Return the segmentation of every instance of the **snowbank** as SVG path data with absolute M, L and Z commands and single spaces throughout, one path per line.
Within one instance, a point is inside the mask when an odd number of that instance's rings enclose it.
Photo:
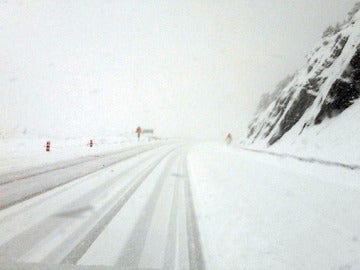
M 360 192 L 359 171 L 330 166 L 302 162 L 292 159 L 287 159 L 246 151 L 235 150 L 230 147 L 209 144 L 196 147 L 190 152 L 188 163 L 202 244 L 207 269 L 236 269 L 263 270 L 274 269 L 279 270 L 360 269 Z
M 341 114 L 335 118 L 327 119 L 320 125 L 311 126 L 304 130 L 300 136 L 296 134 L 297 130 L 291 130 L 283 136 L 281 140 L 269 147 L 265 147 L 262 142 L 246 145 L 246 148 L 261 150 L 278 153 L 282 155 L 292 155 L 305 158 L 313 158 L 327 161 L 344 163 L 351 165 L 360 165 L 360 141 L 360 122 L 355 120 L 360 116 L 360 100 L 357 100 L 355 103 Z

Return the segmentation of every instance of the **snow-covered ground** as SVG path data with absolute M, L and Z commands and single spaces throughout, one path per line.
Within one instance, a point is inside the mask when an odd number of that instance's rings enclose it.
M 325 120 L 321 125 L 309 127 L 308 129 L 304 130 L 303 134 L 297 138 L 294 133 L 297 131 L 291 131 L 287 134 L 277 143 L 270 148 L 272 151 L 284 153 L 289 153 L 306 157 L 314 157 L 334 161 L 342 162 L 348 164 L 360 164 L 360 151 L 356 151 L 360 148 L 360 141 L 358 137 L 360 133 L 360 121 L 353 121 L 358 118 L 360 114 L 360 102 L 358 99 L 355 103 L 341 114 L 335 118 Z
M 304 162 L 240 150 L 218 145 L 207 144 L 194 147 L 188 156 L 189 168 L 202 242 L 204 256 L 208 269 L 302 269 L 316 270 L 321 269 L 360 269 L 360 171 Z
M 313 158 L 321 160 L 341 163 L 351 165 L 360 166 L 360 142 L 358 135 L 360 132 L 360 122 L 355 120 L 360 116 L 360 102 L 358 99 L 354 104 L 335 118 L 327 119 L 320 125 L 311 126 L 304 130 L 301 135 L 297 135 L 298 129 L 292 129 L 287 133 L 276 143 L 269 147 L 265 147 L 261 141 L 248 145 L 242 145 L 247 148 L 287 155 L 292 155 L 305 158 Z
M 37 270 L 39 265 L 76 264 L 80 266 L 100 265 L 124 269 L 249 269 L 297 269 L 301 270 L 334 269 L 360 269 L 360 175 L 360 171 L 256 153 L 217 143 L 193 143 L 169 140 L 121 148 L 110 140 L 103 146 L 108 153 L 79 157 L 74 152 L 68 156 L 72 162 L 66 164 L 61 158 L 51 165 L 44 163 L 41 169 L 61 164 L 61 168 L 39 171 L 39 167 L 18 172 L 19 166 L 12 173 L 1 174 L 0 191 L 0 269 L 9 270 L 15 265 Z M 43 161 L 39 158 L 37 164 Z
M 23 136 L 12 138 L 6 138 L 0 139 L 0 174 L 10 171 L 16 171 L 29 167 L 41 166 L 61 161 L 93 155 L 96 155 L 118 150 L 132 146 L 147 144 L 149 141 L 148 137 L 141 138 L 140 142 L 137 141 L 136 134 L 126 134 L 118 137 L 90 138 L 70 138 L 66 139 L 60 138 L 43 138 Z M 46 142 L 50 140 L 50 152 L 46 152 Z M 93 148 L 89 146 L 90 140 L 93 140 Z

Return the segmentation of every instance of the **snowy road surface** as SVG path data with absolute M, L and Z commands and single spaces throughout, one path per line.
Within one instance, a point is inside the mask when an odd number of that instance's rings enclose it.
M 203 269 L 201 252 L 186 167 L 186 156 L 187 148 L 177 144 L 163 144 L 137 147 L 124 151 L 96 157 L 84 158 L 46 168 L 37 168 L 16 173 L 3 175 L 1 179 L 0 246 L 0 256 L 2 261 L 13 261 L 23 263 L 76 264 L 85 265 L 114 265 L 124 269 L 132 267 L 158 269 Z
M 244 151 L 217 144 L 190 145 L 177 143 L 158 143 L 129 148 L 108 154 L 79 158 L 51 165 L 0 175 L 0 269 L 10 269 L 11 263 L 26 266 L 35 264 L 94 265 L 108 266 L 112 269 L 360 269 L 360 183 L 359 171 L 307 163 Z

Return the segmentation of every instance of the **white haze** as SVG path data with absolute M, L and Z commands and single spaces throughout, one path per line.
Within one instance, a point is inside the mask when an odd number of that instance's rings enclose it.
M 4 135 L 13 135 L 20 132 L 35 136 L 89 136 L 112 135 L 132 131 L 139 125 L 145 128 L 154 128 L 159 136 L 187 136 L 213 138 L 223 138 L 228 131 L 238 136 L 243 135 L 261 94 L 269 90 L 283 77 L 304 65 L 304 57 L 319 39 L 322 32 L 328 25 L 344 19 L 347 12 L 356 1 L 344 0 L 287 1 L 283 0 L 219 1 L 186 0 L 182 1 L 110 1 L 38 1 L 2 0 L 0 5 L 0 132 Z

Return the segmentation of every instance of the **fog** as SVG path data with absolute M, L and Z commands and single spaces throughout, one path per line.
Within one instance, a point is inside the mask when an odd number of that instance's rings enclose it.
M 344 0 L 269 0 L 207 1 L 195 0 L 173 1 L 25 1 L 0 1 L 0 133 L 5 134 L 25 133 L 32 136 L 92 136 L 113 135 L 133 131 L 139 125 L 145 128 L 153 128 L 158 136 L 177 136 L 208 138 L 222 138 L 230 131 L 238 138 L 243 137 L 261 95 L 274 87 L 279 80 L 300 68 L 305 63 L 304 57 L 319 42 L 323 30 L 329 25 L 345 19 L 348 12 L 356 1 Z

